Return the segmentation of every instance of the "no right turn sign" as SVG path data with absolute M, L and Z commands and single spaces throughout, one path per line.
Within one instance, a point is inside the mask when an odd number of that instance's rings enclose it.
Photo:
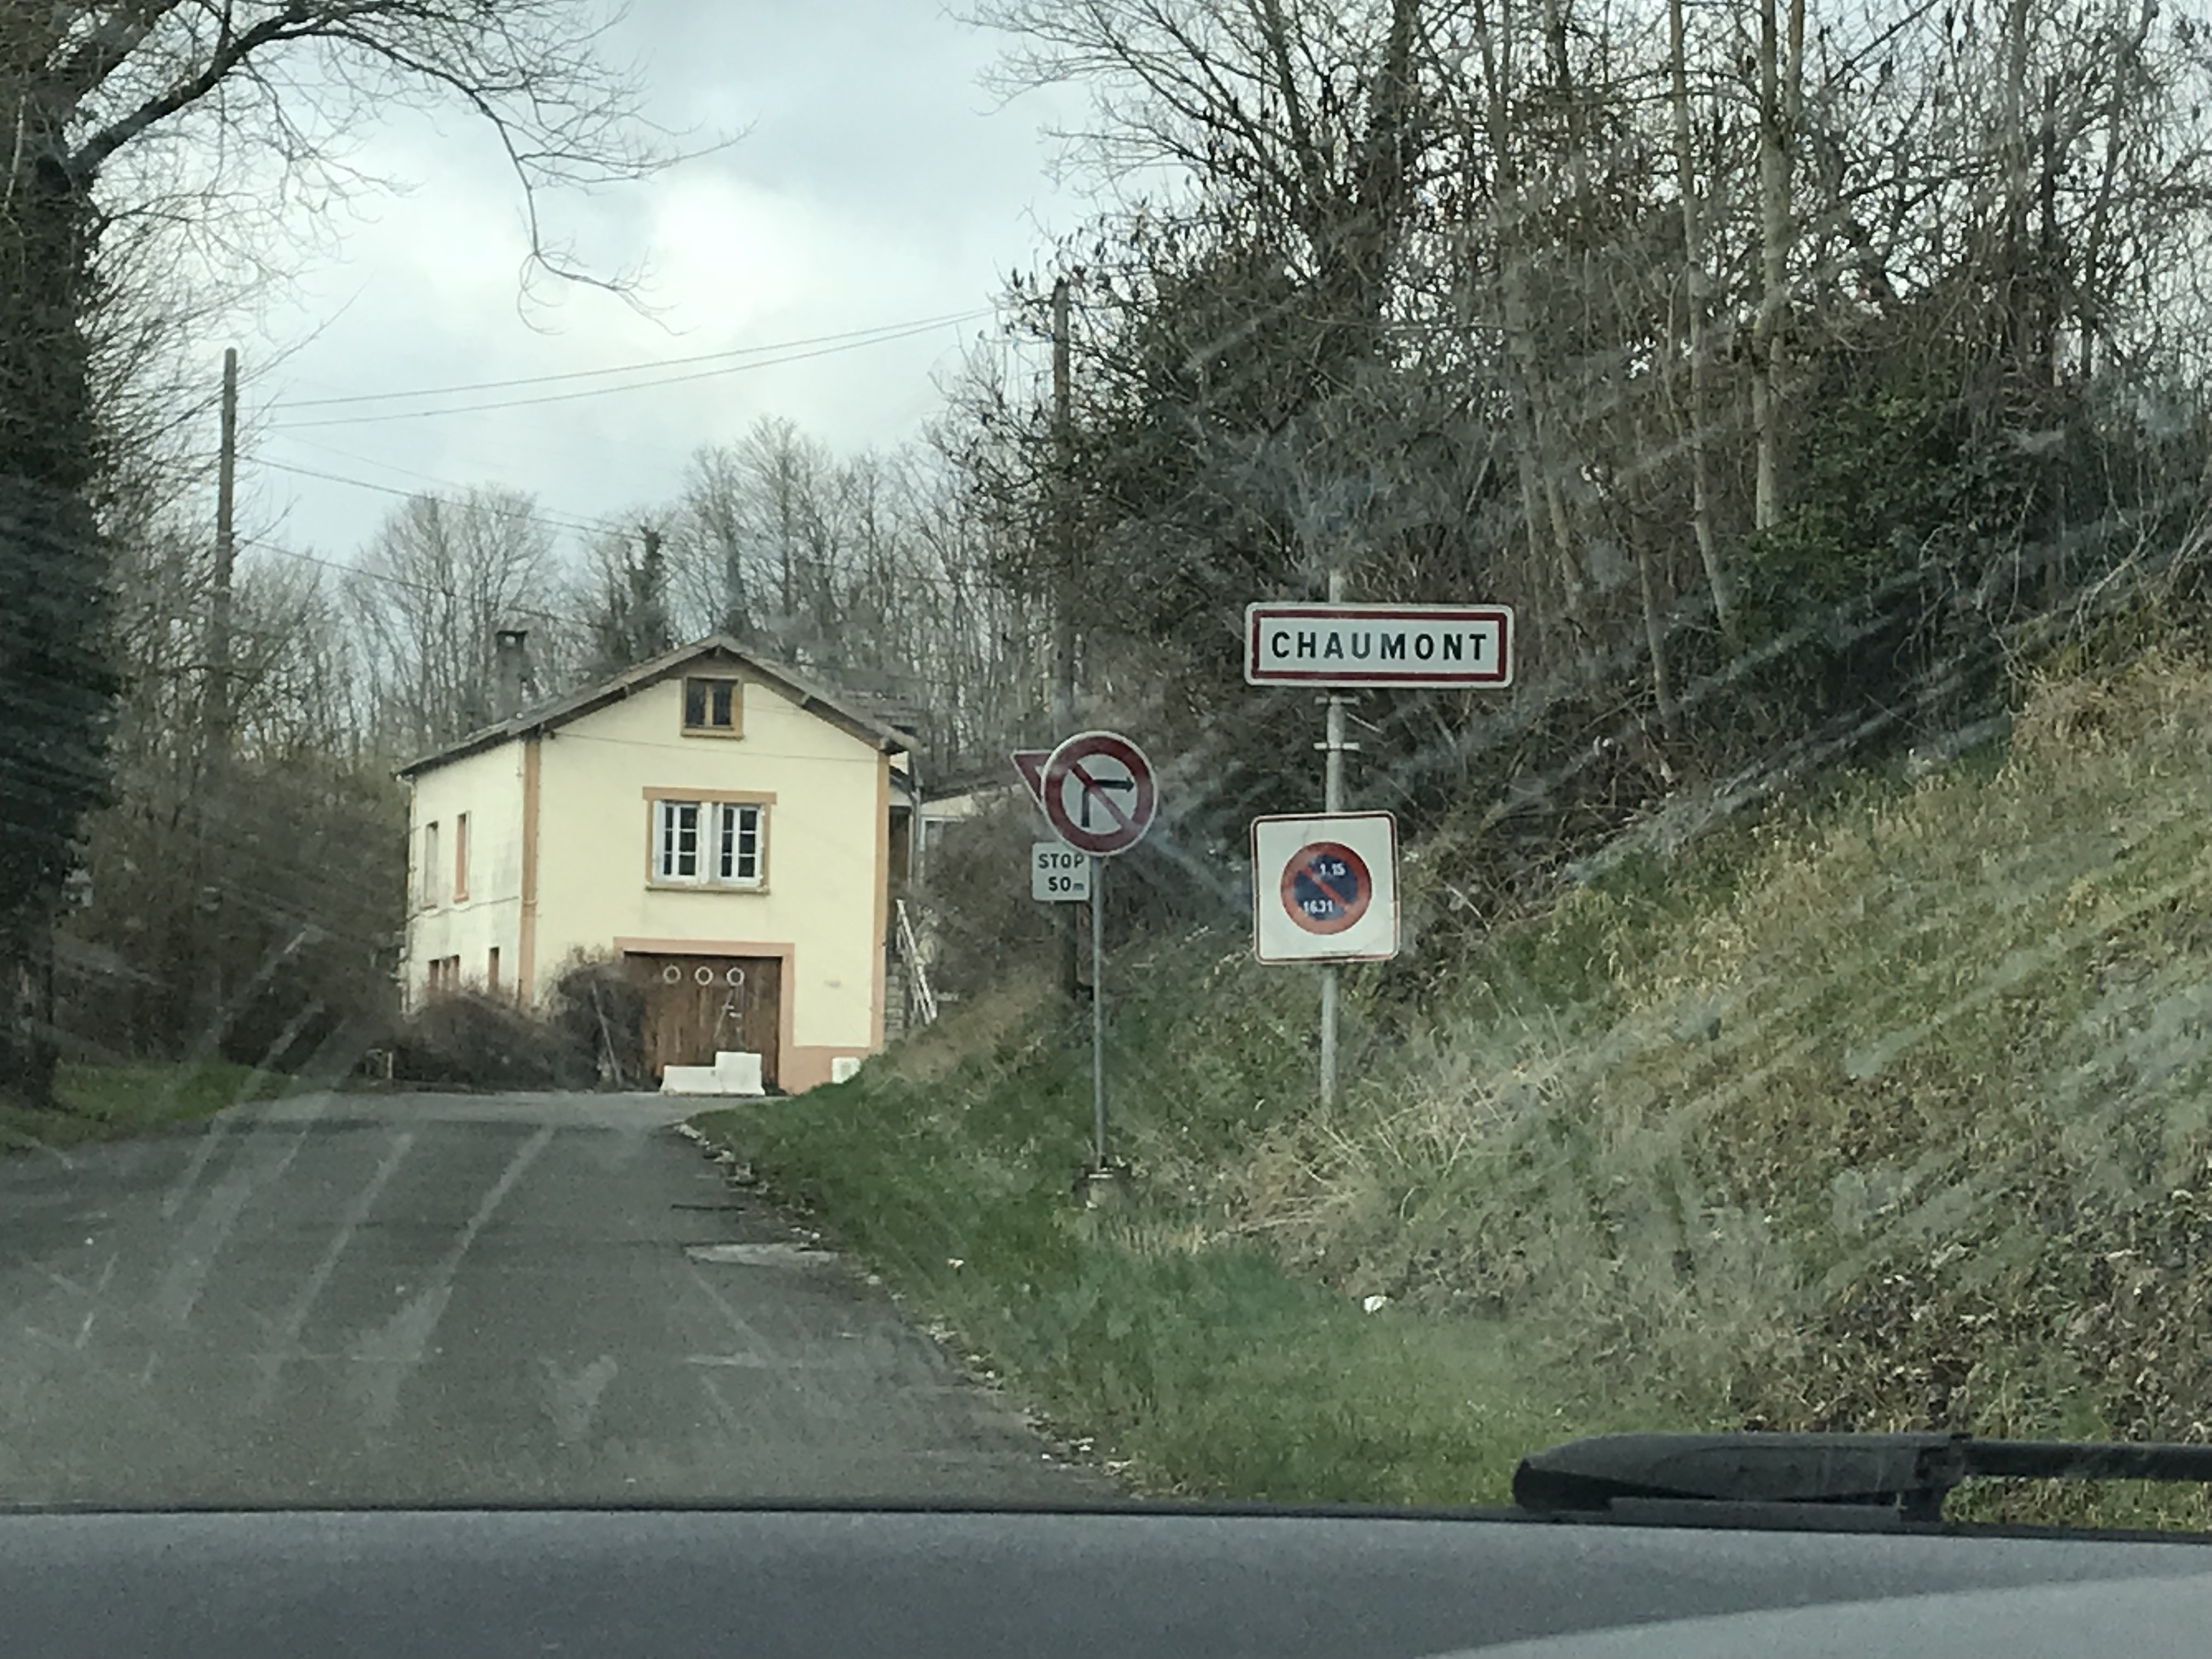
M 1255 954 L 1262 963 L 1387 960 L 1395 955 L 1399 947 L 1395 817 L 1387 811 L 1261 817 L 1252 822 Z

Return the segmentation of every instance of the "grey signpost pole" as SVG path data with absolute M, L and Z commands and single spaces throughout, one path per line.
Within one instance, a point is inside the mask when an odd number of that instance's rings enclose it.
M 1346 603 L 1344 572 L 1328 573 L 1327 602 L 1262 601 L 1246 606 L 1246 681 L 1255 686 L 1303 686 L 1322 690 L 1326 713 L 1324 738 L 1312 745 L 1325 753 L 1322 820 L 1391 816 L 1351 813 L 1346 801 L 1344 757 L 1362 748 L 1346 738 L 1347 711 L 1362 687 L 1507 689 L 1512 683 L 1512 611 L 1509 606 Z M 1336 927 L 1309 926 L 1292 890 L 1299 878 L 1280 861 L 1261 872 L 1259 834 L 1261 824 L 1309 822 L 1294 817 L 1254 819 L 1254 950 L 1261 961 L 1318 964 L 1322 973 L 1319 1096 L 1323 1107 L 1334 1105 L 1339 1093 L 1341 962 L 1389 960 L 1397 951 L 1395 830 L 1387 844 L 1393 902 L 1387 950 L 1352 949 L 1336 935 L 1358 923 L 1371 898 L 1334 895 Z M 1285 918 L 1304 937 L 1279 932 Z M 1370 928 L 1364 946 L 1379 942 Z
M 1105 1039 L 1104 984 L 1103 973 L 1103 872 L 1108 861 L 1094 854 L 1089 857 L 1091 919 L 1091 939 L 1095 1152 L 1097 1169 L 1102 1172 L 1107 1169 L 1107 1118 L 1104 1054 Z
M 1334 1104 L 1337 1096 L 1340 966 L 1331 962 L 1322 966 L 1320 1054 L 1320 1102 L 1325 1108 Z M 1334 687 L 1326 698 L 1325 743 L 1324 795 L 1324 811 L 1332 815 L 1343 810 L 1343 756 L 1348 746 L 1345 738 L 1345 708 L 1347 699 Z M 1341 570 L 1331 570 L 1328 580 L 1328 602 L 1340 605 L 1344 597 L 1344 577 Z
M 1017 751 L 1016 763 L 1025 779 L 1031 777 L 1044 814 L 1065 849 L 1085 855 L 1091 919 L 1093 1162 L 1085 1178 L 1085 1201 L 1097 1202 L 1116 1176 L 1109 1168 L 1104 965 L 1105 869 L 1111 856 L 1127 851 L 1142 839 L 1155 816 L 1158 799 L 1156 775 L 1148 758 L 1133 742 L 1116 732 L 1093 730 L 1066 738 L 1037 765 L 1034 751 Z M 1094 822 L 1093 807 L 1100 808 L 1103 818 Z M 1038 897 L 1054 896 L 1049 886 Z

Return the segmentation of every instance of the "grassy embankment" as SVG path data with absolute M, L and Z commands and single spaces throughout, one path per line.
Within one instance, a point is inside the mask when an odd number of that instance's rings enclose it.
M 1089 1115 L 1081 1028 L 1021 993 L 971 1008 L 837 1089 L 701 1120 L 990 1361 L 1045 1417 L 1097 1439 L 1145 1489 L 1295 1498 L 1496 1499 L 1520 1450 L 1567 1435 L 1621 1426 L 1948 1427 L 1991 1434 L 2205 1438 L 2212 1424 L 2212 674 L 2172 667 L 2051 689 L 2021 719 L 2007 753 L 1906 785 L 1869 783 L 1673 859 L 1639 855 L 1570 895 L 1545 919 L 1467 953 L 1433 1004 L 1413 1013 L 1355 1000 L 1348 1098 L 1327 1115 L 1310 1104 L 1311 978 L 1254 966 L 1229 937 L 1150 945 L 1115 963 L 1116 1110 L 1144 1196 L 1121 1218 L 1082 1213 L 1068 1200 Z M 2202 1496 L 2105 1486 L 1981 1497 L 2033 1518 L 2207 1522 Z M 1413 861 L 1416 916 L 1445 875 Z
M 118 1139 L 199 1121 L 240 1101 L 276 1097 L 292 1085 L 292 1079 L 224 1061 L 191 1063 L 155 1062 L 108 1066 L 64 1065 L 58 1082 L 63 1110 L 37 1110 L 0 1103 L 0 1152 L 65 1147 L 91 1141 Z

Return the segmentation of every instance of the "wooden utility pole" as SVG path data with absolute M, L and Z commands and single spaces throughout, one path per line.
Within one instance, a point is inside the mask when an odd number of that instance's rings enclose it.
M 208 1000 L 204 1041 L 210 1050 L 219 1048 L 224 999 L 220 874 L 224 855 L 218 830 L 228 814 L 234 712 L 232 704 L 232 611 L 235 551 L 234 509 L 238 402 L 238 354 L 234 347 L 225 351 L 222 393 L 215 555 L 206 638 L 207 674 L 203 734 L 204 764 L 200 813 L 199 878 L 196 896 L 201 921 L 203 986 Z
M 1055 281 L 1052 300 L 1054 462 L 1051 504 L 1054 581 L 1053 635 L 1053 744 L 1073 735 L 1076 682 L 1075 557 L 1069 283 L 1063 276 Z M 1080 992 L 1079 906 L 1055 906 L 1062 916 L 1062 982 L 1071 1000 Z
M 227 770 L 230 746 L 232 714 L 230 683 L 233 586 L 235 551 L 234 528 L 234 495 L 238 401 L 238 353 L 234 348 L 226 349 L 222 380 L 215 556 L 208 634 L 208 691 L 205 733 L 211 771 Z
M 1074 566 L 1073 485 L 1072 379 L 1069 294 L 1067 281 L 1064 276 L 1055 281 L 1052 299 L 1054 465 L 1053 506 L 1056 586 L 1054 622 L 1054 712 L 1058 737 L 1065 737 L 1073 714 L 1075 679 L 1075 633 L 1073 612 Z

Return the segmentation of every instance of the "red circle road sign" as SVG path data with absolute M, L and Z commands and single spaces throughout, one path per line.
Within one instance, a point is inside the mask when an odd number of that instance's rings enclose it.
M 1302 848 L 1285 866 L 1280 889 L 1282 904 L 1292 921 L 1305 931 L 1320 935 L 1334 935 L 1349 930 L 1366 915 L 1373 896 L 1373 883 L 1368 866 L 1359 854 L 1338 842 L 1321 842 Z
M 1042 794 L 1046 817 L 1060 839 L 1077 850 L 1100 856 L 1120 854 L 1134 846 L 1149 830 L 1157 809 L 1158 795 L 1152 764 L 1135 744 L 1115 732 L 1093 731 L 1073 735 L 1054 749 L 1044 769 Z

